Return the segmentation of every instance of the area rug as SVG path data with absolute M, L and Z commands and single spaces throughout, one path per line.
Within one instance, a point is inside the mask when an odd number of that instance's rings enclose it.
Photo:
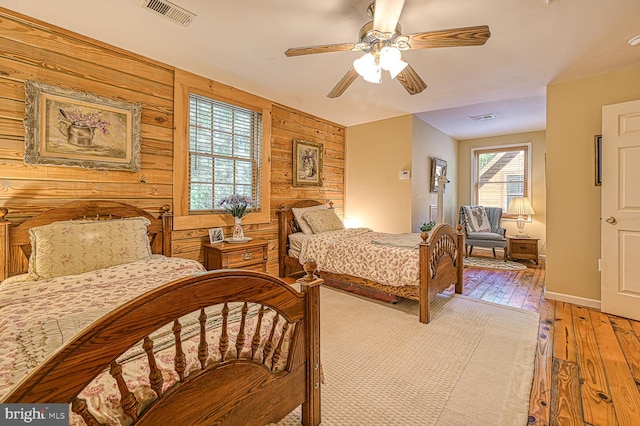
M 505 261 L 501 259 L 497 259 L 478 257 L 463 257 L 463 267 L 473 267 L 493 269 L 506 270 L 518 271 L 519 270 L 527 270 L 527 265 L 517 262 L 509 261 Z
M 325 381 L 322 387 L 322 425 L 526 425 L 533 372 L 539 317 L 537 313 L 475 300 L 464 296 L 439 296 L 433 306 L 431 324 L 418 323 L 418 302 L 405 300 L 393 305 L 362 298 L 333 289 L 322 287 L 321 292 L 321 357 Z M 287 426 L 301 424 L 299 408 L 278 424 Z

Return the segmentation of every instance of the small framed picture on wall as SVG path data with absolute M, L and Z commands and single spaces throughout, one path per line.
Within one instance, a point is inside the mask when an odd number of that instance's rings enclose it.
M 221 228 L 211 228 L 213 229 L 209 229 L 209 234 L 210 244 L 213 244 L 221 242 L 224 240 L 223 229 Z
M 437 176 L 446 176 L 447 170 L 447 161 L 436 158 L 433 157 L 431 167 L 431 192 L 434 193 L 438 192 L 438 185 Z

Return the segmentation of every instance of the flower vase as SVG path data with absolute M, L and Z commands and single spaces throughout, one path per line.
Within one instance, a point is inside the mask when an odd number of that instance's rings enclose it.
M 235 240 L 244 240 L 244 235 L 242 225 L 242 218 L 240 217 L 234 217 L 234 225 L 232 239 Z

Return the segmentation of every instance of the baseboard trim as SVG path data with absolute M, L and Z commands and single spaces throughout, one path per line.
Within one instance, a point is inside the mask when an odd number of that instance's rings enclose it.
M 557 301 L 571 303 L 576 305 L 583 306 L 591 308 L 600 309 L 601 307 L 601 301 L 587 298 L 548 291 L 545 289 L 543 294 L 545 298 Z

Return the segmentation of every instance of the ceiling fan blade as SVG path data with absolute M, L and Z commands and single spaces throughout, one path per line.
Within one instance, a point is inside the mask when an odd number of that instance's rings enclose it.
M 394 33 L 404 4 L 404 0 L 375 0 L 374 18 L 373 29 L 385 33 Z
M 352 66 L 350 69 L 334 87 L 331 91 L 327 96 L 329 98 L 334 98 L 338 97 L 355 81 L 358 76 L 358 74 Z
M 407 35 L 409 38 L 410 49 L 469 46 L 484 45 L 491 35 L 488 26 L 484 25 L 481 26 L 467 27 L 427 32 L 418 33 Z
M 305 47 L 289 48 L 285 53 L 286 57 L 298 56 L 312 54 L 332 52 L 343 51 L 350 51 L 355 47 L 355 43 L 343 43 L 339 44 L 332 44 L 313 46 Z
M 414 95 L 419 93 L 426 89 L 427 85 L 410 65 L 408 65 L 395 77 L 405 88 L 409 94 Z

